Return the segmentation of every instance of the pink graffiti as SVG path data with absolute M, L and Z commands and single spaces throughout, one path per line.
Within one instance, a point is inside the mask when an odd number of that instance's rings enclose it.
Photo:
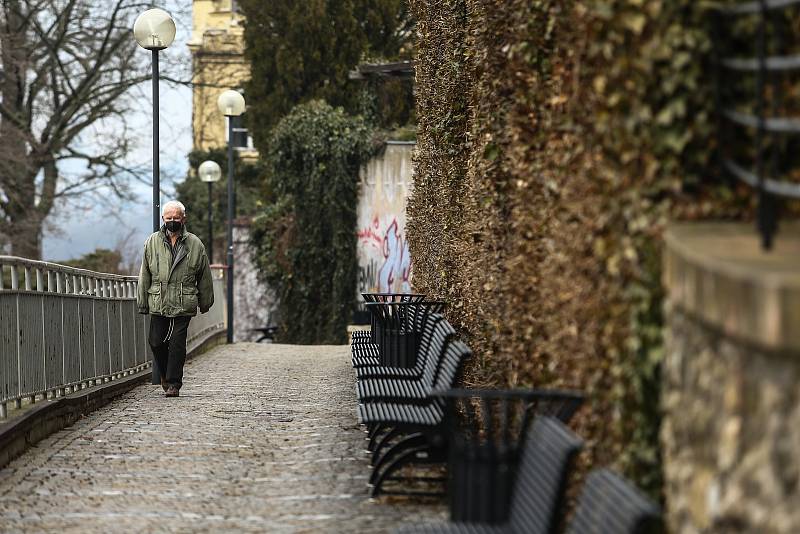
M 380 224 L 379 219 L 375 216 L 370 227 L 360 230 L 357 233 L 358 238 L 361 239 L 364 244 L 374 246 L 380 249 L 383 247 L 384 237 L 378 234 Z

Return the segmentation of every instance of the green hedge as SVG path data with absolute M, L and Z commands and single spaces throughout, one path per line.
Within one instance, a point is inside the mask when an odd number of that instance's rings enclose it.
M 346 328 L 352 314 L 357 284 L 356 229 L 359 169 L 374 153 L 371 130 L 361 118 L 347 116 L 340 108 L 334 108 L 322 101 L 313 101 L 294 108 L 273 130 L 265 156 L 268 186 L 276 200 L 254 220 L 251 242 L 255 250 L 255 260 L 265 280 L 279 295 L 280 330 L 278 340 L 291 343 L 346 343 Z
M 660 238 L 668 219 L 751 218 L 753 194 L 745 188 L 720 187 L 712 160 L 715 149 L 709 31 L 701 3 L 691 0 L 511 0 L 499 3 L 488 0 L 410 0 L 418 28 L 416 81 L 418 134 L 415 187 L 408 209 L 408 231 L 416 289 L 450 301 L 449 316 L 471 343 L 477 355 L 465 374 L 466 385 L 564 387 L 584 390 L 590 398 L 575 423 L 588 445 L 581 464 L 615 464 L 654 495 L 660 493 L 659 416 L 659 368 L 663 349 Z

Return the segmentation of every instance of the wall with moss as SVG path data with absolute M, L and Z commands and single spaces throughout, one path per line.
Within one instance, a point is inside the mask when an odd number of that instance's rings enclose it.
M 702 7 L 695 0 L 508 0 L 410 0 L 418 25 L 416 88 L 418 126 L 415 189 L 408 207 L 408 231 L 416 289 L 450 301 L 449 317 L 469 340 L 476 354 L 465 375 L 467 385 L 566 387 L 586 391 L 590 399 L 575 425 L 587 441 L 583 464 L 614 464 L 655 495 L 660 491 L 658 371 L 662 352 L 661 232 L 668 218 L 750 218 L 753 197 L 747 189 L 723 184 L 713 171 L 714 126 L 709 33 Z

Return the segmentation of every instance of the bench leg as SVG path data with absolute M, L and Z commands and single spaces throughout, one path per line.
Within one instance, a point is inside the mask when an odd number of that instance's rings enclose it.
M 372 450 L 373 454 L 371 458 L 371 465 L 375 465 L 376 460 L 380 455 L 380 451 L 386 447 L 390 442 L 392 440 L 397 437 L 402 435 L 402 433 L 398 427 L 394 427 L 381 438 L 375 445 Z
M 381 441 L 383 436 L 385 436 L 384 430 L 390 432 L 395 428 L 389 425 L 381 425 L 373 431 L 369 437 L 368 450 L 369 452 L 374 453 L 378 445 Z
M 374 424 L 374 426 L 368 427 L 368 439 L 371 443 L 373 441 L 375 437 L 380 431 L 386 427 L 385 425 L 379 424 Z
M 373 463 L 373 470 L 370 476 L 369 483 L 374 484 L 377 479 L 382 468 L 392 462 L 393 458 L 397 456 L 410 448 L 418 447 L 424 445 L 427 449 L 427 440 L 424 434 L 413 434 L 402 439 L 393 445 L 381 456 L 376 455 L 372 457 Z
M 404 452 L 387 464 L 385 469 L 375 480 L 371 493 L 371 497 L 377 497 L 382 491 L 382 487 L 384 482 L 389 479 L 390 475 L 407 465 L 412 464 L 418 453 L 426 451 L 429 447 L 426 445 L 422 445 L 404 451 Z M 377 473 L 377 469 L 373 473 Z

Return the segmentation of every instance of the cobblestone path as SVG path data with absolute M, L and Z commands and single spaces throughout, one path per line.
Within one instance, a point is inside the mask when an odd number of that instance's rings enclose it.
M 349 365 L 349 347 L 315 347 L 261 344 L 241 344 L 219 347 L 189 363 L 179 399 L 163 398 L 160 386 L 140 386 L 109 405 L 48 438 L 0 472 L 0 532 L 378 532 L 390 530 L 407 519 L 446 518 L 443 506 L 419 503 L 370 501 L 366 489 L 368 462 L 363 450 L 364 436 L 355 421 L 354 375 Z

